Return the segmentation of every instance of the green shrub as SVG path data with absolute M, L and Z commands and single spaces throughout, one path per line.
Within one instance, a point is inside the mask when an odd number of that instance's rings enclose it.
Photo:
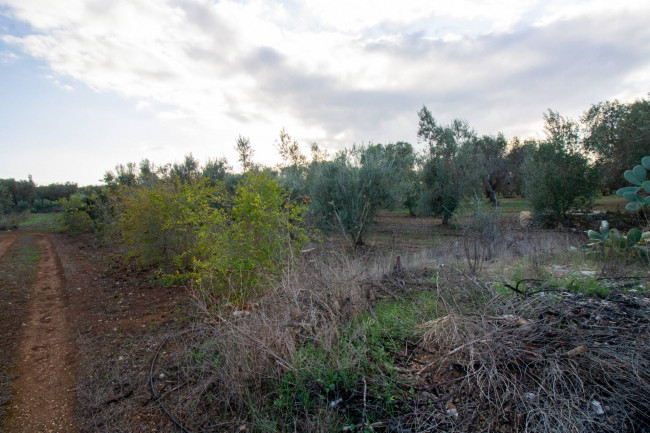
M 251 297 L 266 286 L 270 278 L 275 278 L 307 240 L 306 232 L 300 225 L 305 207 L 289 201 L 288 195 L 269 174 L 260 172 L 249 172 L 236 187 L 231 207 L 222 224 L 206 226 L 200 231 L 195 256 L 195 275 L 199 283 L 198 289 L 205 294 L 220 296 L 224 295 L 235 301 Z
M 187 272 L 193 266 L 193 261 L 201 251 L 197 249 L 197 241 L 207 233 L 218 232 L 226 226 L 224 203 L 226 201 L 225 188 L 221 182 L 210 185 L 204 180 L 193 183 L 182 182 L 178 177 L 166 182 L 159 182 L 147 187 L 130 186 L 122 186 L 117 189 L 113 200 L 117 216 L 117 224 L 122 240 L 128 251 L 129 256 L 137 257 L 144 266 L 156 266 L 163 272 Z
M 86 198 L 83 194 L 77 193 L 72 195 L 68 198 L 64 198 L 59 201 L 63 214 L 63 225 L 64 229 L 72 233 L 89 233 L 95 231 L 95 225 L 92 219 L 88 213 L 88 206 Z

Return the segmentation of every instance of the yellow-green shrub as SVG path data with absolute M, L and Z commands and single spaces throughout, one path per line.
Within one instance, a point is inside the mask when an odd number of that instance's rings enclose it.
M 304 229 L 299 227 L 305 207 L 290 201 L 286 192 L 282 189 L 277 181 L 265 173 L 251 172 L 245 176 L 236 188 L 229 214 L 227 227 L 219 233 L 203 233 L 200 242 L 202 253 L 196 261 L 196 272 L 199 290 L 218 296 L 224 295 L 233 301 L 249 297 L 260 291 L 286 265 L 293 255 L 307 240 Z
M 265 173 L 249 173 L 239 182 L 232 197 L 227 192 L 224 183 L 201 180 L 191 183 L 181 182 L 177 179 L 146 186 L 124 186 L 116 191 L 114 198 L 118 229 L 129 256 L 138 258 L 143 265 L 156 266 L 166 275 L 191 280 L 199 294 L 213 299 L 225 296 L 232 300 L 245 299 L 260 291 L 284 266 L 307 239 L 304 230 L 299 227 L 304 209 L 303 205 L 292 203 L 277 181 Z
M 129 256 L 138 258 L 143 265 L 157 266 L 164 272 L 184 273 L 190 269 L 197 254 L 202 254 L 201 250 L 197 248 L 199 240 L 207 233 L 217 232 L 226 226 L 226 218 L 224 209 L 227 198 L 224 185 L 220 183 L 209 184 L 204 180 L 193 183 L 183 183 L 176 179 L 147 186 L 122 187 L 117 191 L 115 201 L 118 218 L 117 222 L 123 243 L 127 248 Z
M 89 233 L 94 231 L 95 225 L 88 213 L 88 206 L 86 201 L 86 197 L 82 194 L 73 194 L 68 198 L 63 198 L 59 200 L 63 213 L 62 217 L 63 221 L 63 227 L 68 231 L 72 233 Z

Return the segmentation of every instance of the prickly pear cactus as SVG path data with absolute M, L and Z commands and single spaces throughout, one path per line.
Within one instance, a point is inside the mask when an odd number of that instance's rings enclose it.
M 637 228 L 630 229 L 626 234 L 610 228 L 608 222 L 603 220 L 599 231 L 589 230 L 587 234 L 590 242 L 587 246 L 593 248 L 598 246 L 604 253 L 605 249 L 621 252 L 626 252 L 634 256 L 642 257 L 650 265 L 650 231 L 643 231 Z M 640 211 L 645 212 L 650 206 L 650 179 L 647 179 L 650 168 L 650 155 L 642 158 L 641 165 L 636 165 L 633 169 L 624 171 L 624 178 L 633 185 L 619 189 L 616 193 L 630 202 L 626 204 L 626 211 Z
M 616 194 L 630 201 L 626 206 L 626 210 L 631 211 L 636 211 L 645 207 L 650 207 L 650 180 L 646 179 L 648 170 L 650 172 L 650 156 L 647 156 L 642 159 L 641 164 L 636 166 L 631 170 L 626 170 L 624 173 L 624 178 L 634 186 L 625 187 L 618 190 Z M 638 193 L 644 193 L 645 197 L 640 194 Z

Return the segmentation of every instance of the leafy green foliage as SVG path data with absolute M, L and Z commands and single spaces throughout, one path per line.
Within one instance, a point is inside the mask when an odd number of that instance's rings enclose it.
M 244 172 L 246 172 L 252 169 L 254 165 L 252 158 L 254 154 L 254 150 L 251 145 L 248 137 L 239 136 L 237 140 L 235 145 L 235 149 L 239 156 L 239 160 L 241 165 Z
M 214 301 L 224 296 L 236 301 L 254 296 L 284 267 L 293 255 L 307 240 L 305 232 L 300 226 L 304 206 L 292 203 L 277 181 L 267 173 L 251 171 L 240 180 L 231 195 L 223 182 L 215 179 L 176 176 L 147 185 L 119 186 L 110 190 L 113 211 L 116 216 L 115 226 L 128 255 L 138 259 L 142 265 L 156 268 L 166 279 L 173 278 L 192 281 L 197 293 Z
M 411 144 L 406 142 L 398 142 L 384 145 L 380 144 L 376 144 L 368 146 L 363 157 L 364 161 L 370 158 L 380 161 L 385 161 L 391 168 L 394 173 L 388 186 L 388 194 L 384 206 L 390 209 L 397 207 L 405 207 L 411 216 L 415 216 L 417 210 L 419 194 L 420 192 L 418 175 L 416 171 L 416 165 L 417 159 L 415 153 Z
M 592 106 L 585 114 L 582 119 L 587 132 L 584 142 L 585 148 L 595 154 L 601 175 L 601 188 L 607 192 L 612 192 L 623 186 L 619 168 L 633 166 L 646 154 L 650 140 L 650 99 L 641 99 L 630 103 L 621 103 L 617 100 L 603 102 Z
M 340 152 L 333 161 L 326 161 L 312 165 L 312 170 L 309 188 L 309 213 L 311 220 L 325 230 L 335 230 L 347 235 L 355 246 L 363 244 L 363 238 L 369 227 L 378 208 L 389 200 L 392 184 L 397 175 L 393 169 L 393 161 L 387 159 L 383 153 L 374 151 L 372 147 L 363 146 Z
M 64 198 L 59 201 L 64 215 L 62 216 L 64 229 L 72 233 L 89 233 L 95 231 L 95 225 L 91 217 L 90 209 L 89 209 L 87 197 L 81 193 L 71 194 L 70 198 Z
M 109 186 L 115 186 L 119 185 L 124 186 L 134 186 L 138 179 L 135 163 L 130 162 L 125 165 L 124 164 L 120 164 L 115 167 L 115 172 L 111 171 L 107 171 L 104 176 L 104 182 Z
M 599 231 L 589 230 L 587 233 L 590 243 L 586 246 L 600 248 L 601 253 L 605 256 L 613 253 L 617 255 L 628 255 L 637 256 L 647 260 L 650 244 L 650 232 L 643 232 L 637 228 L 630 229 L 627 234 L 620 233 L 617 229 L 610 229 L 607 221 L 603 221 Z
M 443 226 L 447 224 L 463 198 L 479 183 L 479 174 L 471 145 L 476 135 L 465 122 L 458 120 L 447 126 L 438 126 L 426 106 L 418 113 L 420 118 L 418 135 L 418 139 L 428 145 L 428 153 L 422 166 L 421 179 L 423 188 L 420 198 L 420 208 L 423 215 L 432 214 L 436 216 L 442 216 Z
M 524 184 L 527 174 L 523 169 L 526 162 L 537 147 L 537 143 L 533 140 L 527 140 L 522 142 L 515 137 L 511 142 L 510 148 L 506 156 L 508 175 L 507 185 L 504 189 L 505 195 L 517 195 L 524 196 Z
M 281 185 L 290 192 L 293 198 L 298 199 L 304 199 L 308 193 L 307 179 L 309 175 L 309 168 L 307 165 L 307 158 L 301 151 L 298 142 L 289 135 L 283 127 L 280 133 L 280 138 L 276 145 L 282 159 L 282 162 L 279 167 L 280 172 L 279 177 Z M 314 156 L 318 156 L 318 148 Z
M 505 189 L 510 179 L 510 172 L 508 169 L 508 161 L 506 158 L 506 150 L 507 142 L 503 133 L 496 136 L 489 136 L 485 135 L 470 142 L 476 159 L 477 167 L 485 196 L 490 199 L 491 203 L 496 206 L 498 202 L 497 196 Z
M 550 110 L 550 114 L 545 117 L 547 124 L 547 139 L 539 144 L 531 153 L 523 168 L 525 175 L 524 188 L 525 196 L 530 202 L 536 214 L 550 213 L 556 222 L 561 223 L 566 220 L 568 212 L 572 209 L 589 209 L 592 205 L 597 189 L 597 172 L 589 163 L 588 159 L 578 149 L 578 132 L 577 125 L 571 121 L 563 118 Z
M 647 260 L 650 266 L 650 231 L 644 232 L 637 228 L 630 229 L 626 235 L 621 234 L 615 229 L 610 230 L 607 221 L 603 221 L 598 232 L 590 230 L 586 233 L 591 242 L 588 246 L 592 247 L 599 246 L 604 255 L 607 249 L 622 252 Z M 623 197 L 631 202 L 626 205 L 626 209 L 645 215 L 645 209 L 650 206 L 650 182 L 646 180 L 646 174 L 650 167 L 650 155 L 642 158 L 642 164 L 636 166 L 631 170 L 625 170 L 624 177 L 627 181 L 638 186 L 620 188 L 616 194 Z M 646 225 L 648 221 L 647 215 L 645 221 Z M 644 198 L 640 193 L 646 194 Z
M 64 184 L 58 183 L 54 183 L 42 186 L 37 186 L 30 175 L 27 180 L 0 179 L 0 214 L 13 212 L 16 213 L 27 211 L 42 213 L 59 211 L 59 207 L 57 201 L 63 198 L 66 198 L 77 191 L 77 185 L 69 182 Z
M 0 183 L 0 214 L 4 214 L 9 212 L 9 211 L 13 205 L 13 197 L 6 185 Z
M 221 182 L 225 181 L 227 173 L 230 168 L 229 164 L 225 158 L 219 158 L 221 159 L 208 160 L 204 165 L 201 172 L 202 177 L 206 178 L 210 182 L 214 183 Z
M 199 229 L 212 226 L 225 226 L 225 219 L 223 215 L 223 202 L 225 189 L 222 185 L 210 186 L 204 180 L 194 183 L 184 183 L 178 177 L 168 182 L 161 182 L 149 187 L 121 187 L 117 192 L 114 201 L 118 217 L 117 224 L 120 230 L 121 238 L 131 256 L 137 257 L 143 265 L 160 267 L 162 271 L 169 272 L 174 269 L 189 269 L 193 262 Z
M 306 207 L 290 202 L 287 193 L 280 187 L 279 182 L 266 173 L 250 172 L 242 180 L 236 189 L 231 208 L 225 213 L 218 215 L 221 220 L 216 225 L 214 220 L 208 225 L 209 229 L 201 228 L 194 256 L 195 274 L 201 290 L 207 290 L 213 294 L 226 296 L 232 300 L 250 297 L 263 289 L 270 279 L 278 274 L 307 240 L 306 231 L 299 226 Z

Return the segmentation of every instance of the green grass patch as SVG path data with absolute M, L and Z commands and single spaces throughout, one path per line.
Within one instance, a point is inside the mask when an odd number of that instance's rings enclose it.
M 26 219 L 19 223 L 19 230 L 28 231 L 35 231 L 46 230 L 44 231 L 58 230 L 62 229 L 62 213 L 31 213 L 26 215 Z
M 384 301 L 377 304 L 373 309 L 374 317 L 368 313 L 361 320 L 365 325 L 366 336 L 369 342 L 378 345 L 389 345 L 395 350 L 408 340 L 413 340 L 419 337 L 420 333 L 416 326 L 426 321 L 435 318 L 436 302 L 433 294 L 429 291 L 422 291 L 414 294 L 412 299 L 400 301 Z
M 601 196 L 594 202 L 594 207 L 610 211 L 623 211 L 626 205 L 629 201 L 622 197 L 615 195 L 610 195 L 606 196 Z
M 415 343 L 423 331 L 416 326 L 435 317 L 436 302 L 431 292 L 423 291 L 413 295 L 412 299 L 400 301 L 392 300 L 378 303 L 371 312 L 367 313 L 347 324 L 341 326 L 339 339 L 332 346 L 313 342 L 307 343 L 298 350 L 294 360 L 295 368 L 274 383 L 272 405 L 257 422 L 259 431 L 272 426 L 272 430 L 284 430 L 299 418 L 312 425 L 318 425 L 324 418 L 335 431 L 339 431 L 343 426 L 359 422 L 362 416 L 361 396 L 365 393 L 372 398 L 365 414 L 368 422 L 384 419 L 397 409 L 392 402 L 406 398 L 404 388 L 397 385 L 394 379 L 394 369 L 396 362 L 396 355 L 409 341 Z
M 531 211 L 531 207 L 529 202 L 525 199 L 520 197 L 515 197 L 511 198 L 503 198 L 499 200 L 500 206 L 500 211 L 502 215 L 510 215 L 517 214 L 523 211 Z

